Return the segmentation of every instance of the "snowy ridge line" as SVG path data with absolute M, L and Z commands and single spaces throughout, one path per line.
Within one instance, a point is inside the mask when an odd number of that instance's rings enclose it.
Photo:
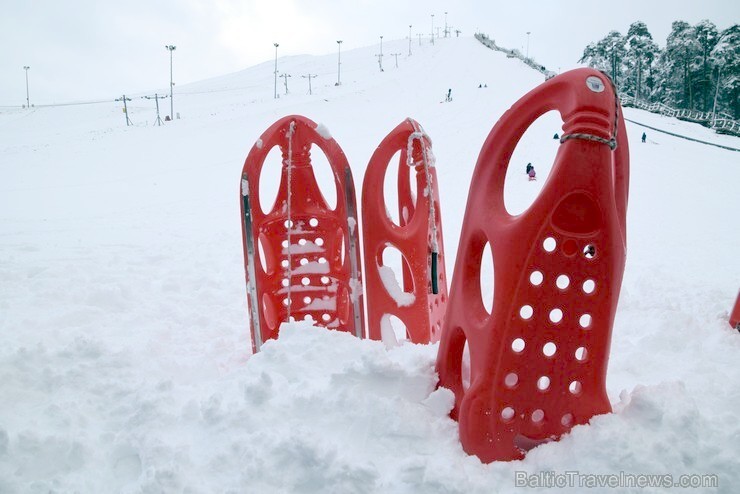
M 684 139 L 695 142 L 713 146 L 736 152 L 740 152 L 740 149 L 729 146 L 724 145 L 705 141 L 685 136 L 664 130 L 641 123 L 632 120 L 625 117 L 624 120 L 637 125 L 648 128 L 652 130 L 670 135 L 676 137 Z
M 507 54 L 507 57 L 514 58 L 518 58 L 530 67 L 545 75 L 548 79 L 557 75 L 555 72 L 549 70 L 543 65 L 536 63 L 533 58 L 524 56 L 516 49 L 509 49 L 496 45 L 495 41 L 489 38 L 486 34 L 481 33 L 477 33 L 473 36 L 485 46 L 494 50 L 503 52 Z

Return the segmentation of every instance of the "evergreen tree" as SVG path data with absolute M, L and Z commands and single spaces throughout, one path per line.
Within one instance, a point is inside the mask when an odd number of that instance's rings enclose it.
M 714 96 L 717 101 L 717 112 L 727 112 L 736 119 L 740 118 L 740 25 L 736 24 L 721 32 L 710 56 L 715 62 L 713 73 L 715 88 Z
M 691 63 L 699 53 L 700 48 L 694 34 L 694 29 L 687 23 L 683 21 L 674 21 L 666 42 L 665 57 L 663 64 L 667 94 L 666 103 L 685 108 L 693 108 L 693 95 L 691 77 Z
M 644 100 L 659 101 L 676 108 L 697 109 L 705 112 L 728 113 L 737 119 L 740 114 L 740 25 L 736 24 L 720 33 L 711 21 L 704 20 L 693 26 L 683 21 L 674 21 L 663 51 L 657 46 L 644 23 L 637 21 L 631 24 L 625 37 L 616 31 L 609 32 L 605 38 L 587 45 L 579 62 L 601 70 L 610 75 L 620 91 Z
M 624 61 L 627 69 L 627 75 L 625 87 L 626 91 L 638 99 L 645 99 L 650 91 L 645 88 L 647 78 L 649 90 L 654 84 L 654 79 L 652 71 L 652 65 L 660 51 L 649 32 L 645 23 L 638 21 L 631 24 L 625 39 L 627 49 Z
M 708 20 L 703 20 L 694 27 L 695 36 L 699 46 L 699 52 L 692 65 L 695 69 L 696 76 L 694 78 L 695 91 L 699 101 L 698 108 L 703 111 L 711 111 L 712 82 L 711 77 L 712 68 L 715 63 L 711 56 L 712 51 L 718 40 L 719 34 L 715 25 Z
M 625 56 L 625 39 L 618 31 L 610 31 L 606 37 L 596 43 L 592 43 L 587 46 L 579 62 L 603 71 L 610 75 L 616 86 L 619 87 L 621 70 L 620 69 L 622 63 Z

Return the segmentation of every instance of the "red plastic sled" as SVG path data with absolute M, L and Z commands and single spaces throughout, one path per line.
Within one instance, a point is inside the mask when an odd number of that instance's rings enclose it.
M 282 118 L 265 131 L 249 153 L 242 170 L 241 203 L 244 255 L 253 350 L 258 351 L 265 340 L 277 337 L 280 323 L 294 319 L 313 319 L 315 324 L 364 336 L 361 275 L 355 194 L 352 176 L 346 157 L 334 139 L 320 135 L 315 123 L 305 117 L 293 115 Z M 260 207 L 259 192 L 260 175 L 268 152 L 277 145 L 282 153 L 281 182 L 275 203 L 269 211 L 263 212 Z M 332 169 L 337 190 L 337 205 L 333 211 L 329 208 L 315 180 L 310 155 L 312 144 L 325 154 Z
M 484 144 L 473 175 L 437 363 L 441 386 L 452 389 L 457 400 L 452 415 L 458 420 L 464 450 L 485 462 L 520 459 L 530 447 L 556 438 L 595 415 L 612 411 L 604 388 L 611 334 L 624 269 L 626 248 L 626 212 L 628 193 L 628 145 L 619 103 L 609 77 L 592 69 L 577 69 L 552 78 L 523 97 L 496 124 Z M 560 147 L 550 174 L 537 200 L 522 215 L 510 216 L 505 209 L 503 195 L 505 176 L 511 155 L 524 132 L 542 113 L 558 109 L 564 121 Z M 484 308 L 479 283 L 482 253 L 487 242 L 491 245 L 494 262 L 494 295 L 491 315 Z M 470 350 L 470 383 L 468 388 L 462 382 L 462 358 L 466 340 Z
M 729 322 L 732 327 L 740 332 L 740 292 L 739 290 L 735 304 L 732 311 L 730 315 Z
M 392 315 L 398 317 L 406 327 L 408 338 L 415 343 L 427 343 L 439 340 L 447 299 L 447 288 L 438 187 L 430 140 L 416 120 L 408 118 L 396 127 L 380 144 L 371 158 L 364 178 L 362 196 L 364 257 L 365 261 L 365 280 L 367 287 L 368 329 L 369 337 L 376 340 L 395 341 L 390 319 Z M 400 150 L 399 171 L 397 181 L 400 225 L 394 224 L 388 215 L 383 194 L 383 184 L 391 158 Z M 383 253 L 386 248 L 397 248 L 402 255 L 403 287 L 398 286 L 390 267 L 384 266 Z M 412 193 L 410 182 L 412 168 L 415 174 L 417 197 Z

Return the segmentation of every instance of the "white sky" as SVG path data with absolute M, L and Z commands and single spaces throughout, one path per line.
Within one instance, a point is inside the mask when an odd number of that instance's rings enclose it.
M 684 20 L 693 24 L 706 17 L 722 29 L 740 21 L 740 3 L 735 0 L 624 0 L 617 2 L 519 0 L 515 1 L 365 0 L 135 0 L 0 0 L 0 105 L 24 105 L 26 97 L 24 65 L 28 65 L 31 104 L 111 98 L 121 94 L 169 88 L 169 56 L 164 44 L 177 45 L 174 55 L 174 81 L 181 84 L 237 71 L 275 57 L 273 43 L 280 43 L 278 56 L 336 53 L 338 39 L 342 39 L 342 51 L 379 43 L 380 34 L 387 40 L 407 38 L 410 24 L 415 41 L 417 33 L 424 33 L 428 43 L 434 13 L 434 27 L 443 27 L 447 10 L 447 23 L 467 37 L 479 29 L 503 46 L 526 51 L 527 31 L 531 31 L 528 54 L 553 71 L 574 67 L 585 46 L 615 29 L 625 34 L 631 22 L 643 20 L 658 44 L 663 46 L 673 20 Z

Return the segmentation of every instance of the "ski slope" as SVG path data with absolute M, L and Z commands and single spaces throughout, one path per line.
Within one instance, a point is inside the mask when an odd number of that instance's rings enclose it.
M 326 126 L 349 158 L 358 192 L 366 164 L 380 140 L 407 116 L 415 118 L 432 138 L 439 182 L 448 274 L 452 272 L 472 172 L 484 138 L 505 110 L 544 79 L 541 74 L 466 37 L 420 46 L 401 40 L 385 43 L 388 53 L 399 52 L 398 67 L 386 56 L 380 73 L 375 46 L 342 53 L 341 85 L 336 86 L 336 55 L 279 58 L 279 71 L 290 73 L 287 96 L 280 78 L 274 100 L 273 61 L 212 80 L 177 87 L 174 103 L 182 118 L 158 128 L 153 103 L 134 94 L 128 108 L 135 126 L 127 127 L 119 103 L 10 110 L 0 116 L 0 492 L 188 492 L 484 493 L 517 491 L 515 472 L 609 474 L 718 475 L 719 486 L 690 492 L 735 492 L 740 484 L 740 336 L 726 322 L 740 284 L 740 154 L 650 131 L 645 145 L 639 141 L 644 128 L 627 123 L 631 154 L 627 266 L 614 328 L 607 386 L 615 413 L 596 417 L 559 441 L 534 448 L 523 461 L 484 464 L 461 451 L 456 424 L 446 416 L 452 405 L 451 392 L 435 389 L 434 361 L 437 347 L 406 344 L 394 347 L 300 324 L 283 325 L 282 336 L 251 357 L 244 280 L 238 195 L 241 167 L 250 147 L 269 125 L 286 114 L 302 114 Z M 559 143 L 551 135 L 561 132 L 559 115 L 551 112 L 539 119 L 521 139 L 507 175 L 505 202 L 511 213 L 525 211 L 543 185 Z M 626 108 L 629 119 L 700 139 L 740 148 L 740 139 L 717 135 L 700 126 Z M 275 193 L 279 176 L 276 156 L 262 186 Z M 330 195 L 327 165 L 314 155 L 321 186 Z M 666 492 L 661 488 L 611 489 L 602 487 L 588 492 Z M 523 172 L 527 161 L 535 165 L 539 181 L 529 182 Z M 306 74 L 317 74 L 309 96 Z M 584 492 L 576 485 L 557 492 Z M 453 102 L 440 103 L 451 88 Z

